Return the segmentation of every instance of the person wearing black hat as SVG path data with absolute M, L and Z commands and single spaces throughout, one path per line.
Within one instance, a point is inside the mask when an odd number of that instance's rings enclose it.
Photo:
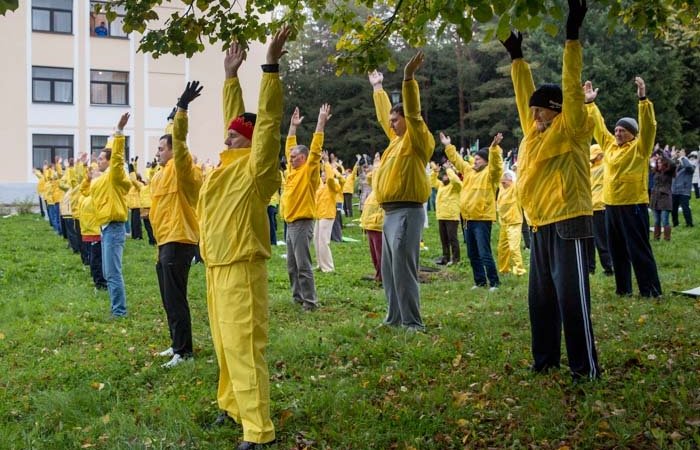
M 523 60 L 522 35 L 514 32 L 503 43 L 512 58 L 511 71 L 520 123 L 524 133 L 518 155 L 518 196 L 532 230 L 528 298 L 532 336 L 533 370 L 538 373 L 559 367 L 561 331 L 563 325 L 569 364 L 574 379 L 597 379 L 600 375 L 590 313 L 590 291 L 587 267 L 587 241 L 592 238 L 592 204 L 589 174 L 589 148 L 593 125 L 585 109 L 580 80 L 583 62 L 582 46 L 578 39 L 579 31 L 587 10 L 585 1 L 569 0 L 569 13 L 566 25 L 566 42 L 563 55 L 562 87 L 550 84 L 535 88 L 529 65 Z
M 656 123 L 653 104 L 646 96 L 646 88 L 644 80 L 640 77 L 635 77 L 635 81 L 639 102 L 638 110 L 639 122 L 632 117 L 624 117 L 618 120 L 614 129 L 614 134 L 608 131 L 603 117 L 595 103 L 598 93 L 589 80 L 584 83 L 584 93 L 588 112 L 595 124 L 593 137 L 603 150 L 604 160 L 603 200 L 606 210 L 605 218 L 608 246 L 612 261 L 616 285 L 616 293 L 621 296 L 628 296 L 632 294 L 632 269 L 634 270 L 640 295 L 644 297 L 659 297 L 662 292 L 656 264 L 649 239 L 649 219 L 647 209 L 649 202 L 648 181 L 649 173 L 648 164 L 654 145 L 656 130 Z

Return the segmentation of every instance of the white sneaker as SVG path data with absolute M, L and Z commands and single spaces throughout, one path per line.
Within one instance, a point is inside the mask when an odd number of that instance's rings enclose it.
M 474 290 L 482 288 L 484 286 L 475 285 L 471 287 L 471 290 Z
M 173 348 L 171 347 L 163 351 L 158 353 L 158 356 L 165 357 L 171 357 L 174 355 Z
M 186 361 L 186 359 L 182 358 L 182 356 L 178 354 L 174 354 L 173 358 L 169 361 L 168 362 L 161 365 L 162 368 L 172 368 Z
M 497 286 L 493 286 L 488 289 L 490 290 L 488 291 L 493 292 L 498 290 L 498 287 Z

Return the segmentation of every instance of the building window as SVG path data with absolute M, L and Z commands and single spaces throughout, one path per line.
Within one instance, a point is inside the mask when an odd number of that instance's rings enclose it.
M 33 146 L 33 166 L 36 168 L 41 168 L 46 164 L 52 164 L 57 156 L 64 159 L 73 158 L 74 152 L 74 135 L 60 135 L 32 134 Z
M 103 105 L 128 105 L 128 86 L 129 76 L 128 72 L 105 71 L 99 70 L 91 70 L 91 104 Z
M 50 67 L 32 66 L 32 101 L 35 103 L 60 103 L 73 104 L 73 68 L 54 68 Z
M 108 2 L 104 1 L 91 0 L 90 27 L 90 32 L 91 36 L 102 37 L 128 38 L 128 34 L 123 31 L 123 21 L 125 13 L 125 10 L 124 6 L 113 5 L 112 11 L 116 13 L 115 19 L 111 22 L 108 21 L 106 16 L 104 13 L 104 5 Z M 100 6 L 100 12 L 96 14 L 96 6 Z
M 110 137 L 106 135 L 91 135 L 91 155 L 97 156 L 105 147 Z M 125 161 L 128 162 L 130 157 L 130 140 L 129 136 L 125 136 Z
M 32 30 L 68 34 L 72 34 L 72 14 L 73 0 L 32 0 Z

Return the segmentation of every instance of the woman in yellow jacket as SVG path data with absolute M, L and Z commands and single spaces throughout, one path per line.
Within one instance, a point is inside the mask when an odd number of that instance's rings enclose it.
M 336 216 L 336 195 L 342 192 L 341 186 L 336 177 L 337 172 L 328 162 L 328 156 L 327 152 L 322 152 L 322 161 L 323 167 L 321 173 L 321 182 L 316 192 L 316 218 L 313 235 L 314 235 L 314 246 L 316 250 L 317 268 L 323 272 L 334 272 L 334 263 L 330 247 L 331 233 Z
M 90 195 L 83 195 L 81 192 L 78 209 L 80 210 L 80 230 L 82 243 L 86 247 L 87 259 L 94 285 L 97 290 L 107 290 L 107 282 L 103 274 L 102 263 L 102 257 L 101 234 L 100 226 L 97 220 L 93 200 Z M 96 170 L 92 173 L 92 169 L 88 168 L 89 173 L 86 176 L 86 180 L 99 177 L 100 173 Z M 89 187 L 89 180 L 87 184 Z
M 520 276 L 526 273 L 523 263 L 520 247 L 522 223 L 522 214 L 520 205 L 517 199 L 516 184 L 516 179 L 515 174 L 511 171 L 505 171 L 500 182 L 501 188 L 499 191 L 497 202 L 497 209 L 500 228 L 497 255 L 497 262 L 499 273 L 506 273 L 511 272 L 516 275 Z
M 440 265 L 452 265 L 460 262 L 460 248 L 457 233 L 460 221 L 460 193 L 462 189 L 462 182 L 452 168 L 451 163 L 446 163 L 442 168 L 437 165 L 433 165 L 433 171 L 431 175 L 431 185 L 437 189 L 436 204 L 436 218 L 438 221 L 439 232 L 442 248 L 442 256 L 436 263 Z
M 382 282 L 381 264 L 382 260 L 382 234 L 384 219 L 384 211 L 376 200 L 376 194 L 371 191 L 369 195 L 365 200 L 364 208 L 361 213 L 360 221 L 360 225 L 367 235 L 369 246 L 371 259 L 375 270 L 374 280 L 380 283 Z

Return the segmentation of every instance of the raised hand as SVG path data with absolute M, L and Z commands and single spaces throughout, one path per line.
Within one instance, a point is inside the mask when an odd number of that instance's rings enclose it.
M 505 41 L 501 41 L 502 45 L 506 48 L 512 60 L 523 58 L 522 47 L 522 42 L 523 38 L 522 34 L 518 31 L 511 31 L 510 35 Z
M 494 147 L 498 145 L 502 142 L 503 136 L 503 134 L 499 132 L 495 135 L 491 144 L 491 147 Z
M 423 64 L 425 57 L 423 51 L 420 51 L 410 59 L 406 65 L 404 69 L 404 81 L 412 80 L 415 73 Z
M 120 118 L 117 125 L 117 130 L 122 131 L 127 123 L 130 117 L 130 113 L 126 112 Z
M 169 121 L 174 120 L 175 115 L 177 110 L 177 107 L 173 107 L 173 108 L 168 116 L 166 120 Z
M 440 142 L 446 147 L 450 145 L 451 145 L 451 138 L 448 136 L 447 136 L 442 132 L 439 133 Z
M 578 40 L 579 36 L 579 30 L 582 25 L 587 9 L 586 0 L 568 0 L 569 12 L 566 24 L 566 40 Z
M 272 39 L 268 48 L 266 59 L 266 64 L 278 64 L 280 59 L 288 51 L 284 50 L 284 46 L 292 30 L 287 24 L 275 33 Z
M 316 132 L 323 132 L 323 131 L 328 120 L 332 117 L 331 110 L 331 104 L 325 103 L 320 107 L 317 124 Z
M 232 42 L 230 46 L 225 52 L 224 63 L 226 78 L 233 78 L 238 76 L 238 70 L 247 56 L 244 46 L 236 42 Z
M 646 91 L 645 84 L 644 80 L 640 77 L 636 76 L 634 81 L 637 86 L 637 94 L 639 98 L 645 98 L 646 96 Z
M 597 88 L 593 89 L 593 86 L 591 81 L 587 80 L 584 84 L 583 88 L 585 100 L 586 103 L 590 103 L 596 100 L 598 94 L 599 88 Z
M 374 90 L 380 90 L 384 87 L 382 87 L 383 79 L 383 74 L 380 72 L 376 70 L 373 71 L 368 73 L 368 76 L 370 84 L 376 89 Z
M 304 117 L 300 115 L 300 111 L 298 107 L 295 107 L 291 118 L 291 122 L 290 125 L 296 128 L 296 127 L 300 126 L 303 121 Z
M 189 103 L 201 95 L 201 92 L 203 88 L 198 81 L 193 81 L 187 83 L 186 87 L 182 94 L 181 94 L 177 104 L 177 107 L 187 111 Z

